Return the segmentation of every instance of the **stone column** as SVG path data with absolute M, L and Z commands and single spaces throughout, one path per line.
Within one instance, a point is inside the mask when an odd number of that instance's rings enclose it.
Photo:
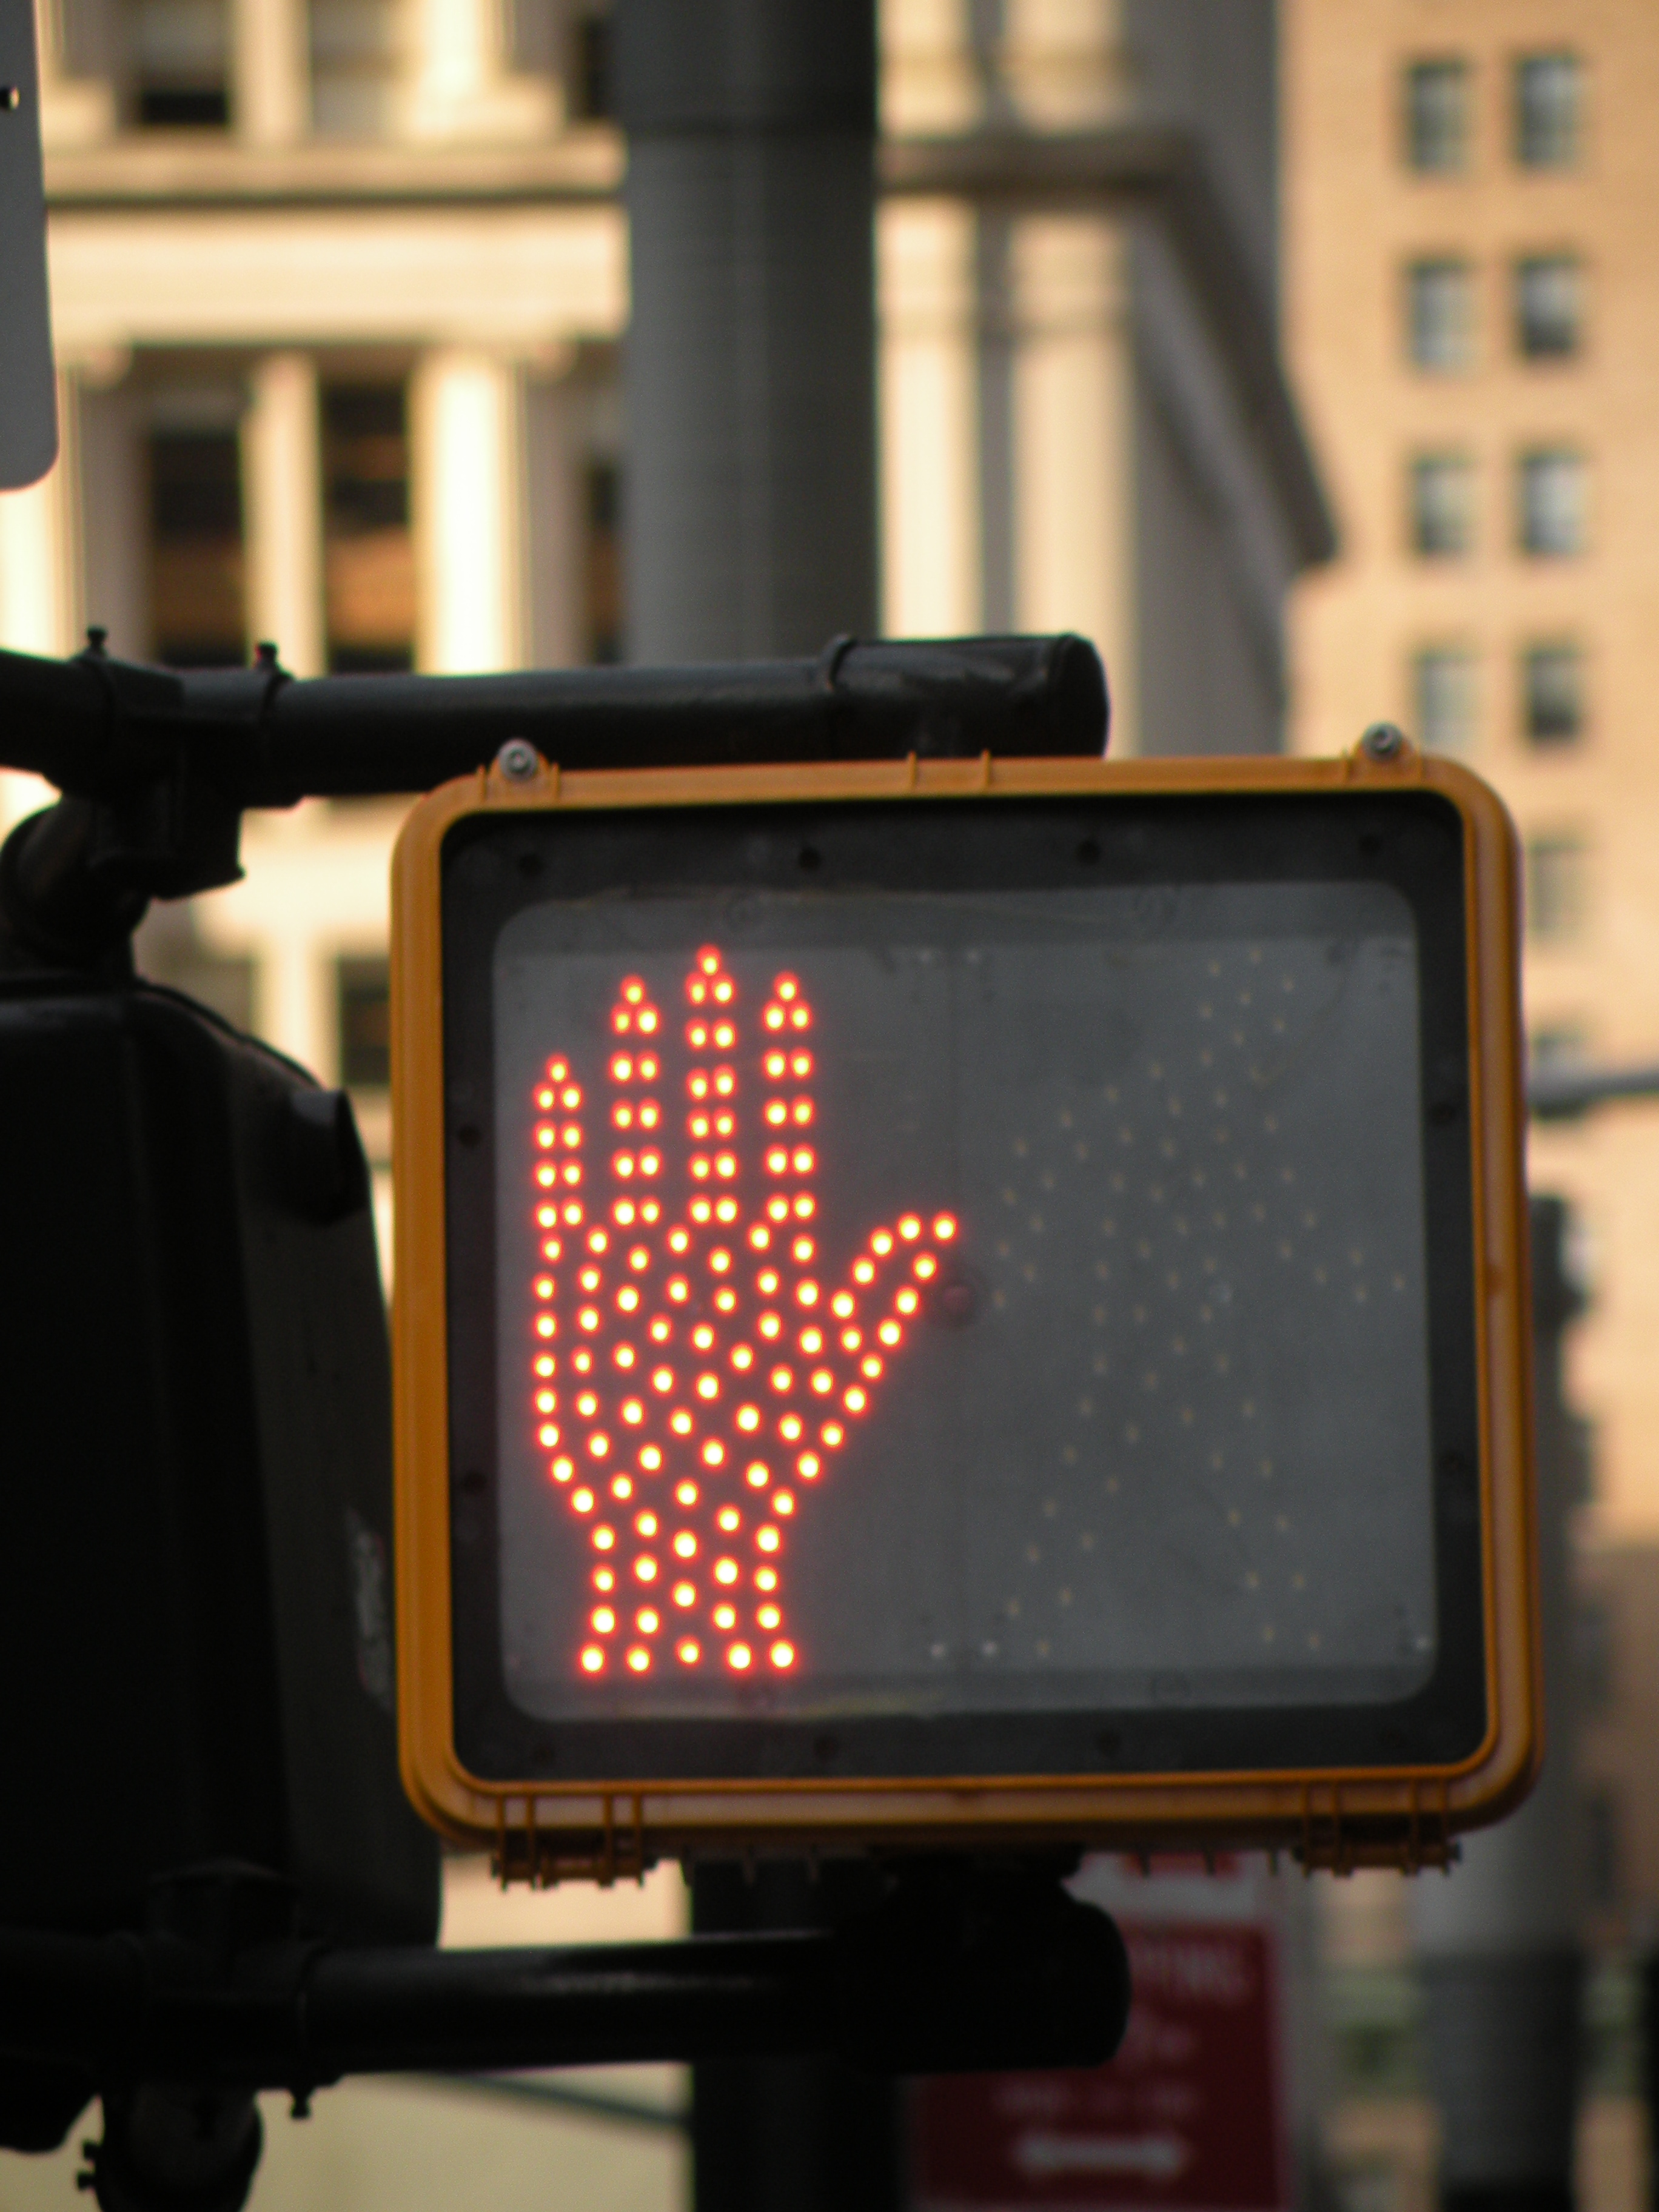
M 419 138 L 522 139 L 549 134 L 562 118 L 557 88 L 550 79 L 514 73 L 508 49 L 502 0 L 407 0 L 411 40 L 410 67 L 402 104 L 402 126 L 407 135 Z
M 429 353 L 416 368 L 410 390 L 411 471 L 419 599 L 417 664 L 423 672 L 447 673 L 509 669 L 521 664 L 524 643 L 521 410 L 518 374 L 512 364 L 488 355 L 458 349 Z
M 299 677 L 323 673 L 326 662 L 323 560 L 323 519 L 317 378 L 314 361 L 303 353 L 286 352 L 259 360 L 252 373 L 242 440 L 246 542 L 247 551 L 247 617 L 251 645 L 264 639 L 276 642 L 283 665 Z
M 232 76 L 232 118 L 238 137 L 246 143 L 264 147 L 291 144 L 308 135 L 310 128 L 309 18 L 306 0 L 231 0 Z
M 970 210 L 956 202 L 893 204 L 882 212 L 878 229 L 884 628 L 896 636 L 949 636 L 978 630 L 983 618 L 981 519 L 975 464 L 976 426 L 974 222 Z
M 1008 312 L 1012 318 L 1011 411 L 1012 610 L 1016 629 L 1030 632 L 1076 630 L 1096 642 L 1106 664 L 1112 696 L 1113 754 L 1134 751 L 1135 509 L 1133 366 L 1127 309 L 1127 242 L 1121 226 L 1100 216 L 1033 216 L 1014 224 L 1007 247 Z

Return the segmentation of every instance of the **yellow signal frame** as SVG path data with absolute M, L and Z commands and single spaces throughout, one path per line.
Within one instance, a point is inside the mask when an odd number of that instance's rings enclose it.
M 1455 1832 L 1496 1819 L 1525 1796 L 1541 1758 L 1542 1719 L 1533 1470 L 1530 1302 L 1522 1154 L 1518 848 L 1512 823 L 1494 792 L 1462 768 L 1405 746 L 1393 757 L 1102 760 L 998 758 L 571 773 L 544 764 L 531 781 L 510 781 L 494 768 L 434 791 L 409 816 L 394 854 L 392 999 L 399 1735 L 404 1786 L 423 1818 L 453 1841 L 493 1850 L 501 1878 L 611 1880 L 668 1856 L 711 1852 L 1003 1846 L 1077 1841 L 1120 1850 L 1289 1847 L 1310 1865 L 1444 1864 Z M 464 817 L 482 813 L 952 799 L 971 805 L 1028 797 L 1375 793 L 1413 787 L 1432 791 L 1455 806 L 1463 824 L 1479 1368 L 1487 1735 L 1474 1754 L 1454 1765 L 1285 1771 L 930 1778 L 499 1783 L 469 1774 L 455 1753 L 453 1717 L 440 868 L 444 836 Z

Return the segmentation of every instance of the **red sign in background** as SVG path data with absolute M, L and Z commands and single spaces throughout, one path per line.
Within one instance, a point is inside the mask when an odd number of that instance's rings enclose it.
M 1128 2029 L 1117 2057 L 1101 2069 L 933 2078 L 919 2086 L 915 2112 L 913 2201 L 922 2212 L 994 2212 L 994 2208 L 1046 2207 L 1055 2212 L 1099 2212 L 1100 2208 L 1167 2208 L 1167 2212 L 1282 2212 L 1290 2197 L 1273 1931 L 1260 1925 L 1124 1922 L 1134 1991 Z

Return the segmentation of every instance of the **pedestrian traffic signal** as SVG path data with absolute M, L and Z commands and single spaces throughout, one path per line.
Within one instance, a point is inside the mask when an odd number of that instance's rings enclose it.
M 1405 750 L 1342 761 L 999 762 L 602 773 L 495 772 L 436 792 L 409 819 L 396 861 L 393 1012 L 402 1730 L 405 1782 L 428 1819 L 530 1872 L 602 1871 L 667 1851 L 1054 1841 L 1295 1844 L 1312 1860 L 1425 1862 L 1525 1790 L 1537 1748 L 1513 839 L 1498 801 L 1464 770 Z

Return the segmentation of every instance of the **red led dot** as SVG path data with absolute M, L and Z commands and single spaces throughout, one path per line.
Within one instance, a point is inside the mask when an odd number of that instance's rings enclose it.
M 729 1631 L 736 1626 L 737 1616 L 735 1608 L 729 1605 L 722 1604 L 714 1608 L 712 1617 L 715 1626 L 721 1631 Z
M 562 1082 L 568 1073 L 568 1064 L 562 1059 L 555 1058 L 549 1060 L 548 1066 L 548 1074 L 554 1082 Z
M 948 1214 L 941 1214 L 933 1220 L 933 1236 L 941 1241 L 949 1241 L 957 1235 L 957 1224 L 954 1218 Z
M 781 1365 L 773 1370 L 769 1379 L 775 1390 L 781 1393 L 788 1391 L 793 1387 L 793 1378 L 792 1370 L 787 1367 Z
M 757 1534 L 756 1541 L 759 1549 L 769 1553 L 775 1553 L 780 1548 L 781 1541 L 781 1533 L 775 1528 L 769 1526 L 761 1528 Z
M 838 1423 L 828 1423 L 821 1430 L 821 1439 L 825 1447 L 831 1449 L 839 1448 L 844 1438 L 844 1431 Z
M 796 1295 L 799 1304 L 809 1307 L 817 1304 L 819 1295 L 819 1285 L 809 1278 L 796 1285 Z
M 556 1170 L 550 1165 L 543 1165 L 537 1170 L 535 1179 L 538 1186 L 544 1188 L 552 1187 L 556 1182 Z
M 676 1535 L 673 1540 L 673 1548 L 677 1556 L 684 1559 L 695 1558 L 697 1547 L 696 1536 L 690 1531 L 682 1531 Z
M 791 1073 L 799 1079 L 804 1079 L 811 1075 L 812 1065 L 811 1057 L 809 1052 L 798 1050 L 791 1056 L 790 1066 Z
M 777 1629 L 781 1624 L 781 1613 L 775 1605 L 767 1604 L 757 1607 L 756 1616 L 757 1626 L 767 1632 Z
M 648 1540 L 656 1534 L 659 1524 L 655 1514 L 648 1510 L 643 1510 L 636 1517 L 635 1524 L 636 1532 L 641 1538 Z
M 902 1333 L 899 1325 L 890 1319 L 880 1325 L 877 1333 L 881 1342 L 890 1347 L 896 1346 L 901 1340 Z
M 874 1280 L 876 1271 L 872 1262 L 860 1258 L 854 1265 L 852 1273 L 856 1282 L 866 1286 Z
M 552 1479 L 556 1482 L 562 1484 L 568 1482 L 574 1475 L 574 1463 L 568 1457 L 561 1457 L 553 1462 L 550 1470 Z
M 600 1607 L 593 1611 L 591 1616 L 591 1624 L 596 1633 L 607 1634 L 613 1632 L 617 1625 L 617 1615 L 610 1607 Z
M 751 1462 L 745 1471 L 745 1480 L 751 1487 L 764 1488 L 769 1478 L 769 1470 L 763 1462 Z
M 798 1474 L 804 1481 L 815 1480 L 821 1470 L 821 1462 L 816 1455 L 809 1452 L 802 1454 L 796 1462 Z
M 860 1363 L 860 1371 L 866 1378 L 872 1382 L 878 1379 L 883 1370 L 883 1363 L 878 1356 L 872 1354 L 865 1357 Z
M 696 1592 L 694 1585 L 687 1582 L 680 1582 L 675 1585 L 672 1594 L 674 1605 L 682 1609 L 688 1609 L 696 1602 Z
M 738 1577 L 738 1570 L 736 1562 L 729 1558 L 725 1558 L 716 1561 L 714 1571 L 715 1580 L 724 1586 L 729 1586 L 736 1583 Z
M 820 1395 L 827 1395 L 834 1389 L 834 1376 L 828 1370 L 818 1370 L 812 1374 L 811 1382 L 812 1389 Z
M 733 1533 L 740 1527 L 741 1516 L 734 1507 L 727 1506 L 721 1509 L 716 1517 L 717 1524 L 721 1530 L 728 1534 Z
M 884 1230 L 878 1230 L 872 1233 L 870 1241 L 871 1248 L 878 1256 L 884 1256 L 890 1253 L 894 1247 L 894 1239 L 890 1232 Z
M 844 1319 L 850 1318 L 855 1310 L 855 1301 L 850 1293 L 842 1291 L 836 1294 L 831 1301 L 831 1310 L 839 1318 Z
M 721 963 L 721 956 L 718 949 L 712 946 L 701 947 L 696 957 L 698 966 L 705 975 L 713 975 L 719 972 Z
M 777 1492 L 773 1498 L 773 1510 L 776 1515 L 786 1517 L 793 1514 L 794 1508 L 794 1500 L 788 1492 Z
M 804 1431 L 804 1425 L 800 1419 L 793 1413 L 785 1415 L 779 1422 L 779 1433 L 783 1439 L 791 1443 L 798 1442 Z
M 580 1655 L 580 1663 L 584 1671 L 591 1674 L 595 1674 L 602 1671 L 605 1664 L 605 1654 L 600 1647 L 590 1645 L 583 1650 Z
M 627 1664 L 631 1670 L 637 1674 L 642 1674 L 648 1671 L 651 1663 L 649 1652 L 643 1648 L 635 1646 L 629 1650 L 627 1656 Z
M 918 1279 L 925 1281 L 931 1279 L 937 1272 L 938 1262 L 931 1254 L 924 1253 L 918 1255 L 915 1262 L 914 1270 Z
M 920 1293 L 908 1285 L 899 1291 L 894 1301 L 896 1310 L 901 1313 L 908 1316 L 915 1314 L 920 1305 Z
M 733 1348 L 731 1358 L 732 1366 L 740 1371 L 746 1371 L 753 1365 L 755 1355 L 752 1347 L 746 1345 L 738 1345 Z
M 756 1588 L 764 1592 L 776 1591 L 779 1578 L 776 1569 L 769 1565 L 763 1565 L 755 1571 L 754 1581 Z
M 547 1340 L 556 1334 L 556 1322 L 554 1316 L 547 1314 L 538 1317 L 535 1325 L 535 1331 L 538 1337 Z
M 593 1570 L 592 1578 L 593 1587 L 602 1593 L 609 1593 L 614 1590 L 616 1579 L 614 1571 L 605 1565 Z
M 788 1200 L 780 1194 L 768 1201 L 766 1211 L 769 1218 L 775 1222 L 782 1222 L 787 1218 L 789 1212 Z
M 645 988 L 641 979 L 635 977 L 624 978 L 620 991 L 620 995 L 625 1002 L 631 1006 L 638 1006 L 645 998 Z
M 774 1667 L 781 1671 L 788 1669 L 794 1663 L 795 1653 L 793 1646 L 786 1641 L 779 1640 L 772 1645 L 769 1656 Z
M 611 1449 L 611 1440 L 608 1435 L 602 1431 L 597 1431 L 588 1439 L 588 1449 L 592 1455 L 599 1458 L 606 1456 Z
M 683 1665 L 692 1666 L 697 1664 L 701 1656 L 700 1648 L 695 1639 L 684 1638 L 677 1645 L 677 1656 Z
M 701 1455 L 704 1463 L 712 1468 L 723 1464 L 726 1455 L 724 1445 L 716 1439 L 710 1439 L 703 1444 Z
M 812 1172 L 815 1163 L 814 1154 L 809 1148 L 799 1148 L 793 1154 L 793 1164 L 796 1173 L 805 1174 Z
M 737 1644 L 730 1647 L 727 1656 L 728 1665 L 735 1671 L 740 1672 L 746 1671 L 752 1664 L 752 1655 L 748 1645 Z
M 595 1528 L 592 1536 L 593 1547 L 603 1553 L 614 1547 L 616 1539 L 614 1531 L 609 1528 L 601 1526 Z
M 864 1411 L 867 1402 L 866 1393 L 860 1389 L 854 1387 L 847 1390 L 843 1401 L 848 1411 L 856 1413 Z
M 763 1023 L 768 1030 L 775 1031 L 781 1030 L 785 1024 L 785 1012 L 783 1008 L 775 1005 L 767 1005 L 763 1012 Z
M 765 1156 L 765 1165 L 768 1172 L 775 1175 L 781 1175 L 787 1171 L 788 1156 L 784 1149 L 779 1147 L 769 1150 Z
M 596 1501 L 594 1494 L 590 1489 L 581 1488 L 574 1492 L 571 1500 L 574 1510 L 580 1514 L 586 1515 L 592 1510 Z
M 674 1434 L 683 1437 L 690 1433 L 694 1425 L 690 1413 L 683 1410 L 677 1410 L 670 1417 L 670 1426 Z
M 697 1376 L 695 1387 L 697 1396 L 706 1401 L 712 1401 L 718 1396 L 720 1386 L 717 1378 L 709 1373 Z
M 862 1343 L 862 1332 L 855 1327 L 850 1327 L 841 1332 L 840 1341 L 842 1348 L 848 1352 L 855 1352 Z
M 798 979 L 787 971 L 779 975 L 775 982 L 774 990 L 776 996 L 786 1002 L 798 997 L 799 988 Z
M 621 1410 L 623 1421 L 630 1425 L 639 1425 L 644 1419 L 644 1408 L 638 1400 L 630 1400 L 623 1403 Z
M 550 1449 L 556 1447 L 560 1440 L 560 1431 L 556 1425 L 550 1423 L 543 1425 L 538 1431 L 538 1441 L 543 1448 Z
M 738 1409 L 736 1419 L 738 1429 L 745 1432 L 753 1432 L 760 1426 L 761 1418 L 758 1409 L 751 1406 L 744 1406 Z
M 613 1480 L 611 1486 L 612 1497 L 619 1502 L 626 1503 L 631 1497 L 634 1491 L 631 1479 L 627 1474 L 618 1474 Z
M 640 1454 L 640 1462 L 642 1468 L 648 1472 L 657 1472 L 662 1466 L 662 1454 L 659 1449 L 652 1444 L 642 1449 Z
M 665 1366 L 653 1370 L 651 1379 L 653 1388 L 659 1393 L 665 1394 L 673 1389 L 674 1376 L 672 1370 Z
M 907 1241 L 913 1241 L 921 1235 L 921 1224 L 920 1218 L 913 1214 L 902 1217 L 897 1225 L 900 1237 Z
M 657 1561 L 649 1556 L 642 1556 L 635 1559 L 634 1565 L 634 1572 L 637 1579 L 643 1583 L 648 1583 L 655 1580 L 658 1571 Z
M 655 1635 L 660 1626 L 660 1617 L 653 1608 L 641 1608 L 637 1613 L 635 1624 L 637 1631 L 643 1635 Z

